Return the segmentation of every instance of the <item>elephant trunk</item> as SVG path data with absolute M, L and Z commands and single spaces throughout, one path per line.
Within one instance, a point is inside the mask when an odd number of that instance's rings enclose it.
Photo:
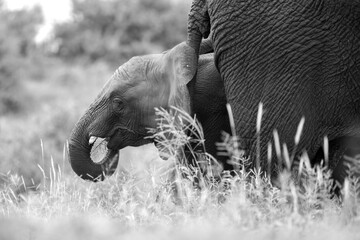
M 202 40 L 202 36 L 196 33 L 189 32 L 188 35 L 187 40 L 187 44 L 195 50 L 196 57 L 197 56 L 199 56 L 200 50 L 200 45 Z
M 194 49 L 196 58 L 196 69 L 198 66 L 198 60 L 201 48 L 200 48 L 203 36 L 205 39 L 209 35 L 210 31 L 210 19 L 207 10 L 206 0 L 201 0 L 199 1 L 193 1 L 188 18 L 187 37 L 187 45 Z M 195 104 L 194 103 L 194 99 L 192 99 L 195 94 L 196 78 L 196 74 L 191 81 L 187 85 L 191 98 L 191 105 Z M 193 110 L 193 106 L 192 107 Z
M 192 4 L 191 9 L 188 18 L 188 26 L 187 30 L 188 34 L 187 39 L 187 44 L 195 50 L 195 55 L 199 56 L 200 49 L 200 45 L 202 40 L 202 38 L 207 38 L 210 32 L 210 20 L 209 15 L 207 9 L 207 4 L 205 0 L 201 0 L 199 1 L 193 1 L 193 6 Z
M 108 150 L 105 156 L 102 161 L 98 162 L 94 162 L 91 158 L 91 150 L 94 144 L 89 144 L 89 140 L 90 138 L 88 128 L 89 123 L 90 123 L 88 114 L 85 114 L 79 121 L 76 125 L 71 134 L 69 141 L 69 158 L 71 166 L 75 173 L 85 180 L 90 180 L 95 182 L 104 180 L 106 176 L 110 176 L 115 172 L 118 162 L 118 151 L 114 150 Z

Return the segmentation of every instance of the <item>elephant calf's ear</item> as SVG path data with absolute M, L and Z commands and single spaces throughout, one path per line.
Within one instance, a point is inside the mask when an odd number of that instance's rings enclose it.
M 167 53 L 167 61 L 168 61 L 167 65 L 170 66 L 170 71 L 172 71 L 173 81 L 175 81 L 175 85 L 186 85 L 193 78 L 196 73 L 197 65 L 197 57 L 195 53 L 194 49 L 189 46 L 185 42 L 178 45 L 172 49 Z

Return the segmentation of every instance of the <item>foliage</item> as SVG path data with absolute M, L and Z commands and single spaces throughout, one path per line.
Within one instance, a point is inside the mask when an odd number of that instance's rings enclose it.
M 79 57 L 85 57 L 91 61 L 100 59 L 104 59 L 113 64 L 118 65 L 123 61 L 135 55 L 142 55 L 151 52 L 160 52 L 186 40 L 186 34 L 188 3 L 181 1 L 155 0 L 133 0 L 129 1 L 125 0 L 73 0 L 73 20 L 69 22 L 59 24 L 55 27 L 54 36 L 58 44 L 58 48 L 57 55 L 66 59 L 71 59 Z
M 64 166 L 64 147 L 71 130 L 77 121 L 96 95 L 112 72 L 106 64 L 100 62 L 89 66 L 83 66 L 60 63 L 51 60 L 47 65 L 44 77 L 47 81 L 21 81 L 28 94 L 31 94 L 31 103 L 27 105 L 26 112 L 21 112 L 17 114 L 11 114 L 0 116 L 0 160 L 0 173 L 5 173 L 9 171 L 23 176 L 26 182 L 30 184 L 32 179 L 36 182 L 40 182 L 41 176 L 37 164 L 47 168 L 52 157 L 56 165 Z M 66 165 L 62 172 L 66 174 L 70 172 L 70 167 Z M 86 84 L 83 83 L 86 78 Z
M 38 6 L 28 10 L 7 11 L 0 3 L 0 115 L 10 112 L 18 112 L 23 107 L 22 103 L 25 102 L 25 96 L 19 79 L 22 78 L 22 71 L 28 68 L 29 60 L 32 56 L 35 49 L 34 39 L 38 28 L 42 21 L 42 15 L 41 10 Z

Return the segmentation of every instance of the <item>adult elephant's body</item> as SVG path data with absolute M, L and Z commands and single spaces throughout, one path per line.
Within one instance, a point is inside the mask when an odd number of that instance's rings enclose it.
M 272 138 L 272 130 L 278 129 L 281 142 L 286 142 L 292 150 L 297 127 L 301 117 L 305 115 L 305 123 L 298 151 L 307 150 L 310 158 L 314 157 L 322 142 L 325 135 L 331 140 L 344 136 L 352 135 L 359 132 L 360 112 L 360 1 L 329 0 L 325 1 L 301 1 L 295 0 L 284 1 L 194 0 L 189 17 L 188 44 L 197 51 L 201 38 L 209 33 L 211 28 L 216 65 L 224 82 L 227 99 L 233 109 L 237 133 L 244 141 L 244 146 L 250 154 L 256 152 L 255 131 L 256 118 L 259 101 L 264 104 L 263 122 L 261 132 L 261 156 L 263 160 L 266 155 L 266 145 Z M 330 165 L 336 166 L 336 161 L 332 161 Z
M 198 118 L 204 129 L 205 150 L 222 161 L 225 168 L 229 168 L 224 157 L 217 155 L 216 142 L 221 142 L 221 130 L 229 132 L 230 128 L 226 108 L 226 101 L 224 87 L 219 74 L 215 67 L 212 53 L 200 56 L 195 83 L 190 95 L 186 85 L 194 76 L 196 69 L 196 57 L 194 51 L 183 42 L 167 52 L 160 54 L 147 55 L 133 58 L 118 68 L 112 77 L 106 84 L 96 99 L 76 125 L 69 139 L 69 153 L 71 166 L 76 173 L 83 178 L 95 181 L 103 180 L 105 176 L 113 174 L 116 168 L 118 160 L 118 151 L 127 146 L 138 146 L 155 141 L 149 137 L 148 128 L 156 128 L 155 107 L 168 108 L 172 105 L 190 112 L 190 104 L 193 112 Z M 103 138 L 107 144 L 107 153 L 101 162 L 95 163 L 91 157 L 91 152 L 94 147 L 94 141 L 98 138 Z M 201 52 L 211 51 L 211 46 L 204 42 Z

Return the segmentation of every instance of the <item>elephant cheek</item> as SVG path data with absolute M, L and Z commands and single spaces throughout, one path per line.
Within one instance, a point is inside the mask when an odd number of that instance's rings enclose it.
M 131 140 L 129 136 L 129 134 L 122 134 L 121 131 L 118 131 L 115 136 L 114 136 L 109 140 L 107 144 L 107 148 L 113 150 L 120 150 L 126 147 L 131 145 Z
M 144 126 L 148 126 L 146 128 L 154 129 L 158 127 L 157 126 L 158 123 L 156 119 L 156 115 L 154 111 L 154 114 L 151 115 L 146 118 L 148 119 L 144 122 Z
M 153 100 L 149 100 L 149 101 L 146 105 L 148 106 L 143 108 L 142 109 L 139 115 L 133 117 L 133 122 L 134 120 L 133 126 L 138 126 L 134 128 L 137 128 L 138 132 L 146 132 L 150 129 L 153 129 L 157 127 L 157 120 L 155 119 L 159 118 L 156 113 L 156 108 L 163 106 Z M 136 123 L 136 119 L 138 120 Z

